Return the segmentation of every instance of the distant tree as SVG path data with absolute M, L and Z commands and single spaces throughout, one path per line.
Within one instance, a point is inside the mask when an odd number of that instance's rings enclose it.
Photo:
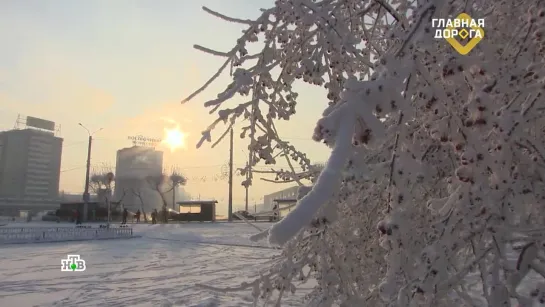
M 110 201 L 111 205 L 111 210 L 116 213 L 123 211 L 125 208 L 124 200 L 128 192 L 131 192 L 127 189 L 122 189 L 121 195 L 118 200 Z
M 137 188 L 131 188 L 131 193 L 139 199 L 140 203 L 140 209 L 143 215 L 144 219 L 144 220 L 147 224 L 148 221 L 146 212 L 144 209 L 144 205 L 143 194 L 145 190 L 144 188 L 139 187 Z
M 170 186 L 170 191 L 174 192 L 178 187 L 185 186 L 187 183 L 187 178 L 181 174 L 176 172 L 172 172 L 168 177 L 168 181 Z
M 227 67 L 231 68 L 233 80 L 217 97 L 205 103 L 218 117 L 204 132 L 198 146 L 212 141 L 212 130 L 223 121 L 228 131 L 237 121 L 246 120 L 241 136 L 248 135 L 252 166 L 262 161 L 275 165 L 279 156 L 286 159 L 290 170 L 277 173 L 282 181 L 301 182 L 308 174 L 298 174 L 290 163 L 295 162 L 306 172 L 311 168 L 310 160 L 278 135 L 275 124 L 280 120 L 290 120 L 302 101 L 295 89 L 298 82 L 324 91 L 322 116 L 317 122 L 313 138 L 331 148 L 331 155 L 309 191 L 286 217 L 255 239 L 263 238 L 284 248 L 281 258 L 260 278 L 236 289 L 252 288 L 255 299 L 280 304 L 285 293 L 297 291 L 296 281 L 315 280 L 317 284 L 308 298 L 310 306 L 387 306 L 391 307 L 436 306 L 512 306 L 511 298 L 526 307 L 543 300 L 544 285 L 533 285 L 529 294 L 518 291 L 521 281 L 532 269 L 545 277 L 542 257 L 543 245 L 535 242 L 544 238 L 542 226 L 545 204 L 545 11 L 544 1 L 438 0 L 393 1 L 363 0 L 276 0 L 274 8 L 264 9 L 254 21 L 231 18 L 205 8 L 211 14 L 247 27 L 232 49 L 224 53 L 195 45 L 199 50 L 225 58 L 225 63 L 211 79 L 185 101 L 204 91 Z M 467 55 L 460 55 L 446 41 L 435 39 L 434 19 L 455 17 L 462 12 L 485 20 L 485 38 Z M 513 242 L 527 243 L 516 266 L 508 257 Z M 225 103 L 238 94 L 246 100 L 230 108 Z M 260 42 L 257 52 L 250 54 L 250 44 Z M 227 133 L 220 132 L 217 144 Z M 478 290 L 470 289 L 476 279 Z
M 102 194 L 104 198 L 104 199 L 99 200 L 102 201 L 107 202 L 109 199 L 109 194 L 111 194 L 112 190 L 111 188 L 113 183 L 109 180 L 108 175 L 109 171 L 105 173 L 96 173 L 91 175 L 89 181 L 89 186 L 92 191 L 96 194 L 98 195 Z
M 167 219 L 166 215 L 168 211 L 168 204 L 166 198 L 166 194 L 174 191 L 178 186 L 182 186 L 186 185 L 187 181 L 186 177 L 176 172 L 174 172 L 169 175 L 160 174 L 160 175 L 146 177 L 146 180 L 152 190 L 157 192 L 160 196 L 162 201 L 162 210 L 164 217 L 165 222 Z
M 116 213 L 120 210 L 123 200 L 127 193 L 124 189 L 121 196 L 118 200 L 112 200 L 112 192 L 115 186 L 115 176 L 113 172 L 109 171 L 107 171 L 100 173 L 96 173 L 90 176 L 89 185 L 91 190 L 99 196 L 102 194 L 103 198 L 98 201 L 103 201 L 106 206 L 110 208 L 109 211 L 111 215 L 112 212 Z

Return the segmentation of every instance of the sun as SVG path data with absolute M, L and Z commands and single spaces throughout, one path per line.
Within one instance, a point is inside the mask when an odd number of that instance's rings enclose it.
M 165 128 L 165 138 L 163 139 L 163 143 L 170 148 L 172 152 L 176 150 L 177 149 L 186 147 L 185 146 L 185 140 L 186 134 L 185 134 L 177 127 L 173 129 L 169 129 Z

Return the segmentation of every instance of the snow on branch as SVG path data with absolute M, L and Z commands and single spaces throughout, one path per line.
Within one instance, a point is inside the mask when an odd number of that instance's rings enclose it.
M 252 25 L 256 23 L 255 21 L 249 20 L 245 20 L 229 17 L 225 15 L 219 13 L 208 8 L 204 6 L 201 8 L 206 12 L 214 16 L 229 22 L 232 22 L 241 24 Z
M 231 53 L 221 52 L 213 50 L 210 49 L 199 45 L 194 45 L 194 48 L 198 50 L 212 55 L 224 57 L 228 57 L 232 54 Z
M 281 303 L 285 293 L 299 291 L 297 283 L 311 280 L 315 283 L 305 303 L 327 306 L 425 307 L 495 306 L 531 306 L 540 302 L 545 289 L 532 275 L 545 275 L 543 252 L 545 213 L 545 9 L 542 1 L 442 0 L 334 0 L 330 1 L 276 0 L 273 8 L 266 10 L 247 27 L 230 52 L 216 54 L 228 59 L 213 78 L 188 99 L 200 93 L 229 65 L 233 79 L 219 95 L 204 103 L 218 118 L 204 131 L 202 141 L 212 142 L 211 131 L 223 122 L 226 130 L 243 121 L 241 138 L 247 138 L 252 163 L 243 170 L 252 174 L 252 167 L 262 162 L 274 166 L 279 155 L 290 159 L 289 170 L 270 170 L 282 181 L 312 180 L 292 211 L 270 229 L 252 236 L 251 240 L 269 239 L 269 243 L 282 245 L 283 253 L 271 263 L 267 274 L 242 287 L 231 287 L 232 291 L 250 288 L 255 301 Z M 278 135 L 275 126 L 279 121 L 293 120 L 302 102 L 324 109 L 316 124 L 312 139 L 334 149 L 324 169 L 318 171 L 306 156 Z M 485 36 L 467 55 L 460 55 L 448 42 L 434 38 L 433 19 L 453 18 L 463 12 L 485 20 Z M 323 99 L 310 101 L 297 91 L 300 82 L 325 91 Z M 238 94 L 247 102 L 234 107 L 228 105 Z M 260 52 L 250 53 L 249 44 L 259 44 Z M 531 292 L 522 294 L 522 284 Z M 293 171 L 296 160 L 301 170 Z
M 354 116 L 348 114 L 340 124 L 337 132 L 335 144 L 331 155 L 324 169 L 320 174 L 315 184 L 310 192 L 300 200 L 294 210 L 289 213 L 286 217 L 272 227 L 269 232 L 269 243 L 274 244 L 282 245 L 298 233 L 303 227 L 307 225 L 326 201 L 336 194 L 341 178 L 341 172 L 345 165 L 350 154 L 350 149 L 355 121 Z

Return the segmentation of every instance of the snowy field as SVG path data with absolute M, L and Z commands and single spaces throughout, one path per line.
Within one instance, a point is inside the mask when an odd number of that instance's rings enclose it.
M 269 267 L 265 264 L 278 252 L 262 243 L 249 242 L 248 237 L 258 231 L 244 223 L 180 224 L 134 225 L 135 234 L 143 237 L 127 240 L 87 241 L 79 242 L 7 245 L 0 246 L 0 306 L 28 307 L 33 306 L 190 306 L 252 306 L 251 292 L 226 293 L 215 293 L 197 286 L 203 284 L 219 287 L 236 286 L 258 275 L 260 270 Z M 61 272 L 61 261 L 69 254 L 78 254 L 86 263 L 87 269 L 83 272 Z M 62 226 L 73 227 L 73 224 L 33 222 L 7 225 L 25 227 Z M 288 296 L 285 306 L 302 306 L 302 292 L 296 296 Z M 258 223 L 263 229 L 271 224 Z
M 135 234 L 141 238 L 115 240 L 0 245 L 0 306 L 28 307 L 69 306 L 142 306 L 235 307 L 252 306 L 251 290 L 234 293 L 217 293 L 197 286 L 201 284 L 218 287 L 232 287 L 256 277 L 261 270 L 268 268 L 268 263 L 279 251 L 262 243 L 252 242 L 247 238 L 258 230 L 243 223 L 186 223 L 182 224 L 133 225 Z M 70 254 L 78 254 L 86 263 L 87 269 L 83 272 L 61 272 L 61 262 Z M 306 306 L 301 299 L 313 285 L 301 285 L 296 296 L 288 296 L 281 306 Z M 5 227 L 74 227 L 74 224 L 32 222 L 28 223 L 11 223 Z M 536 284 L 544 279 L 532 272 L 519 291 L 525 294 Z M 475 272 L 467 281 L 467 288 L 478 297 L 482 290 Z M 517 252 L 511 251 L 512 266 L 516 262 Z M 260 228 L 270 227 L 269 223 L 257 223 Z

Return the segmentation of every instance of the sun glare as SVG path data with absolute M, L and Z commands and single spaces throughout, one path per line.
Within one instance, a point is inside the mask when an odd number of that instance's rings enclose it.
M 165 128 L 165 136 L 163 142 L 164 144 L 170 148 L 172 152 L 176 150 L 177 149 L 186 147 L 185 146 L 185 139 L 186 135 L 176 127 L 177 128 L 169 129 Z

